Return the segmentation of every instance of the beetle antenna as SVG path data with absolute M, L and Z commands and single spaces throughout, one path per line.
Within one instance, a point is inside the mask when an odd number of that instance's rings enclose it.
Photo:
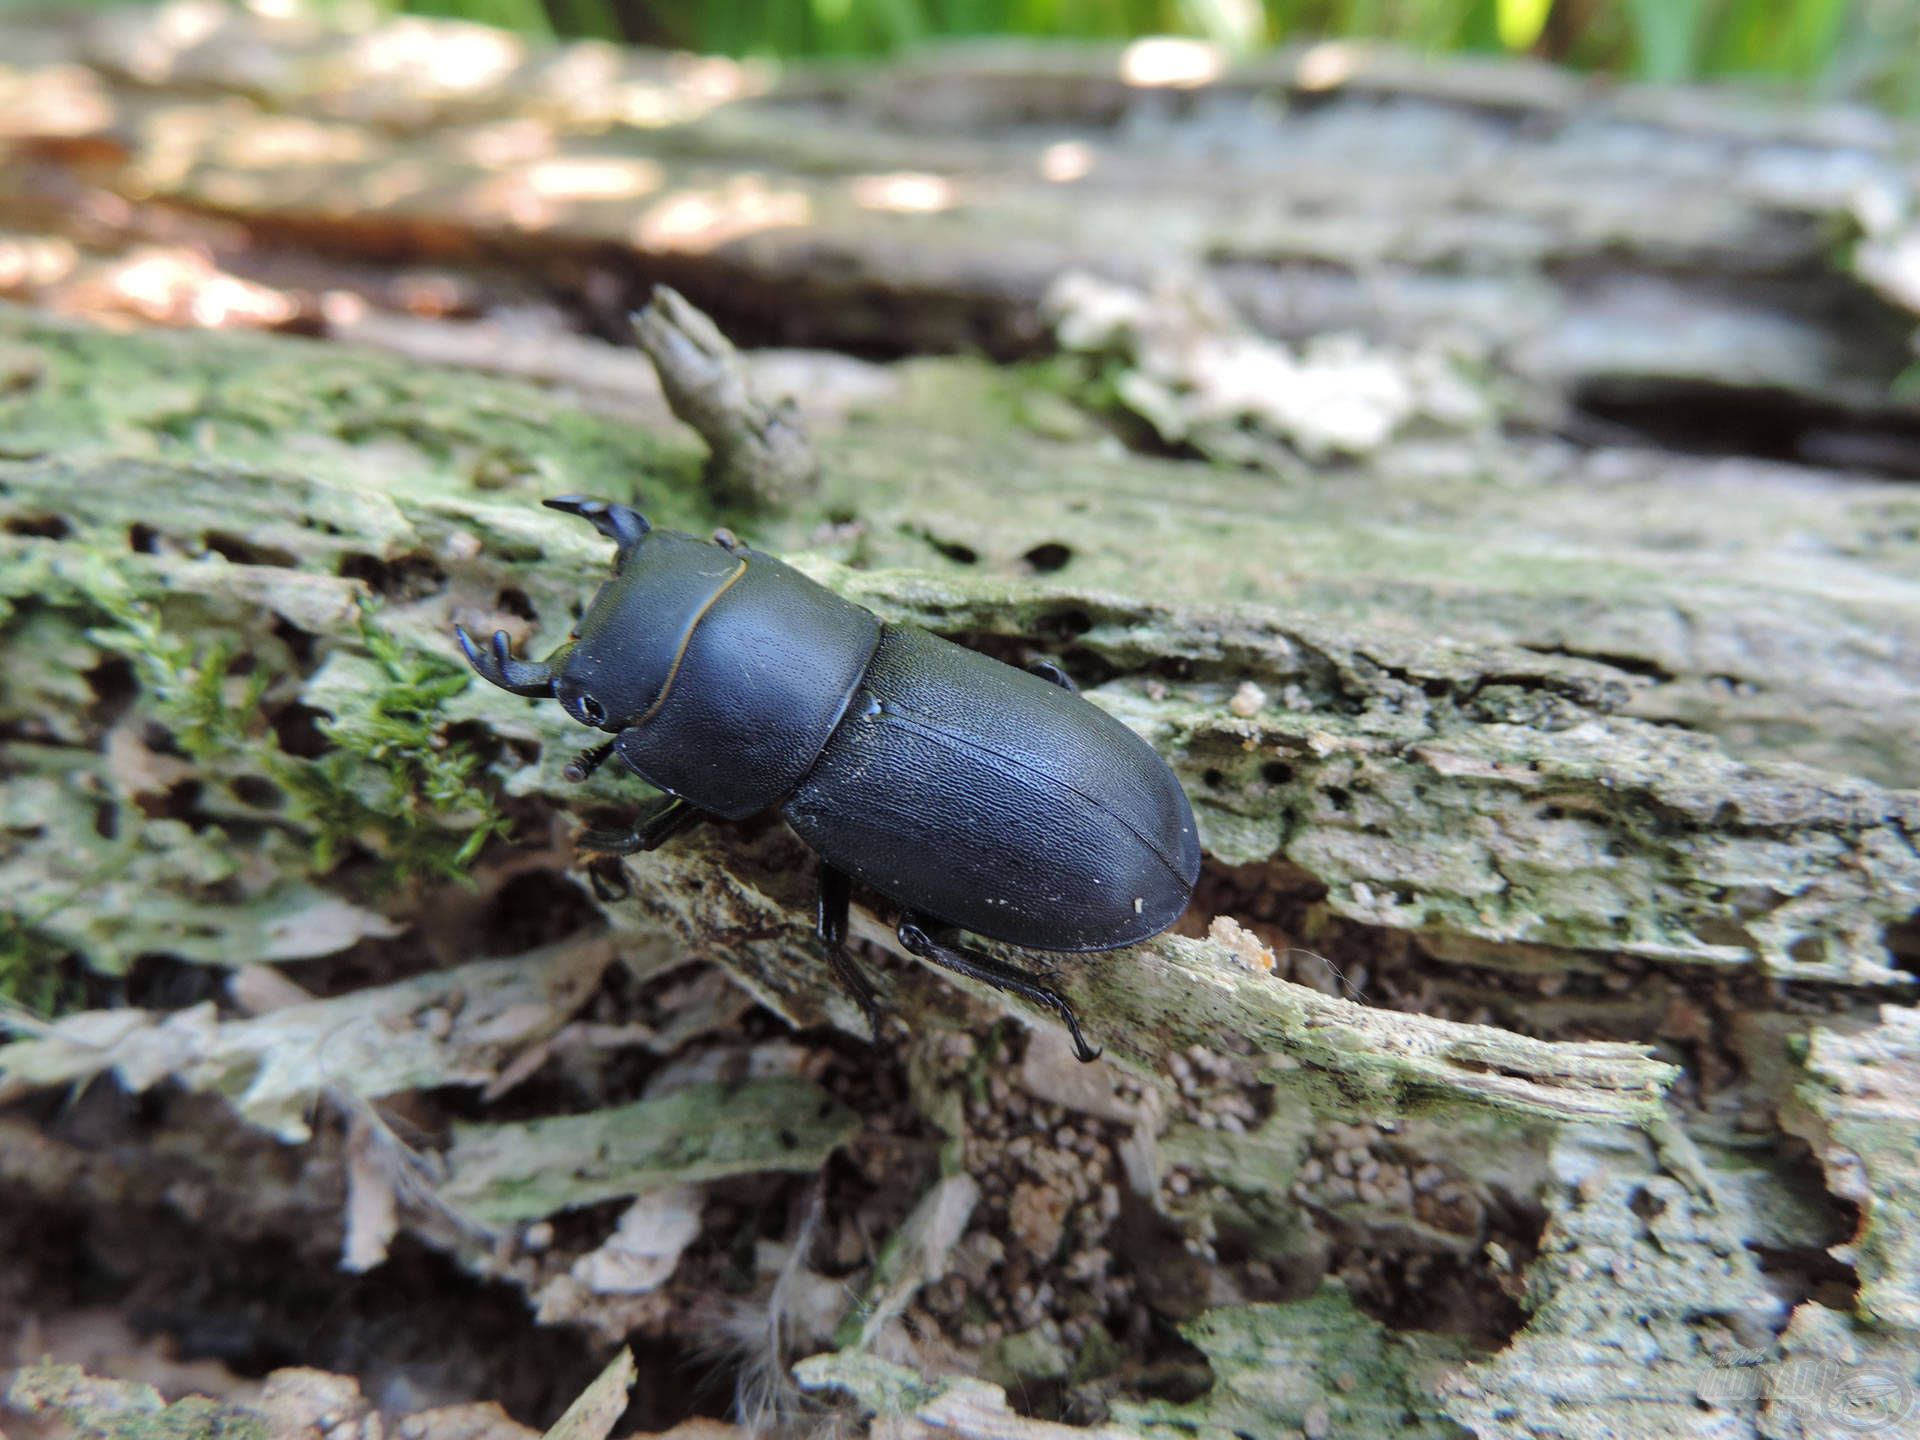
M 651 526 L 644 516 L 632 508 L 601 499 L 571 494 L 548 499 L 543 502 L 546 507 L 586 519 L 603 535 L 617 542 L 622 558 L 650 532 Z
M 476 673 L 493 684 L 521 696 L 531 698 L 548 698 L 552 696 L 553 675 L 549 664 L 520 660 L 511 655 L 509 638 L 503 630 L 494 632 L 489 650 L 483 651 L 463 627 L 456 625 L 455 634 L 465 656 Z

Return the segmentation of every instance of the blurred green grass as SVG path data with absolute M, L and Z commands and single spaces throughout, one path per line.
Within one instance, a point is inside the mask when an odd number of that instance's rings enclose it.
M 1595 72 L 1666 83 L 1733 76 L 1769 81 L 1811 96 L 1865 99 L 1902 111 L 1920 110 L 1920 0 L 372 0 L 378 8 L 478 21 L 545 38 L 586 37 L 672 46 L 711 53 L 785 58 L 882 56 L 928 41 L 994 36 L 1102 40 L 1161 34 L 1201 37 L 1243 54 L 1281 43 L 1328 38 L 1382 39 L 1426 54 L 1483 53 L 1530 54 Z M 356 0 L 308 0 L 320 9 Z

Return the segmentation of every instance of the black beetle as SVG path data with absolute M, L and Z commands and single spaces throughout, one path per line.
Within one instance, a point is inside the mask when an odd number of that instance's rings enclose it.
M 1068 676 L 1048 661 L 1024 672 L 913 627 L 890 624 L 722 530 L 708 540 L 653 528 L 631 507 L 568 495 L 545 504 L 586 519 L 618 545 L 614 576 L 603 584 L 572 638 L 540 664 L 513 658 L 504 631 L 483 652 L 461 626 L 454 633 L 481 677 L 520 696 L 557 698 L 576 721 L 615 735 L 568 765 L 567 778 L 582 780 L 613 754 L 669 798 L 626 833 L 589 832 L 583 848 L 619 856 L 649 850 L 703 818 L 743 819 L 774 807 L 823 861 L 815 923 L 835 972 L 880 1034 L 876 995 L 845 949 L 851 876 L 902 906 L 897 936 L 911 954 L 1052 1008 L 1068 1026 L 1081 1060 L 1095 1059 L 1067 1002 L 1030 973 L 951 943 L 957 929 L 1037 951 L 1086 952 L 1123 947 L 1162 932 L 1187 908 L 1202 858 L 1190 803 L 1165 761 L 1131 729 L 1079 696 Z

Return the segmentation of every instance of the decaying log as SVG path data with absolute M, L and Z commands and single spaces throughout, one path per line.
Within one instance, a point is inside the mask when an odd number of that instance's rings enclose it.
M 360 35 L 198 9 L 72 18 L 7 35 L 0 220 L 23 231 L 0 286 L 39 307 L 0 310 L 0 979 L 18 1001 L 70 1008 L 76 967 L 131 985 L 158 962 L 246 969 L 227 995 L 12 1018 L 0 1102 L 111 1077 L 122 1091 L 227 1097 L 236 1120 L 285 1142 L 344 1146 L 348 1258 L 374 1266 L 400 1227 L 601 1339 L 672 1337 L 711 1295 L 623 1258 L 609 1200 L 697 1218 L 714 1179 L 815 1170 L 833 1152 L 907 1188 L 873 1244 L 819 1275 L 803 1242 L 746 1258 L 806 1359 L 782 1404 L 860 1404 L 903 1434 L 1061 1434 L 1012 1408 L 1036 1389 L 1096 1404 L 1108 1434 L 1810 1435 L 1920 1423 L 1909 1076 L 1920 869 L 1920 557 L 1911 402 L 1894 388 L 1909 330 L 1898 128 L 1872 116 L 1593 88 L 1529 66 L 1427 70 L 1351 50 L 1296 53 L 1178 91 L 1128 82 L 1111 56 L 945 55 L 874 70 L 787 73 L 584 46 L 537 55 L 493 34 L 409 23 Z M 1018 660 L 1048 652 L 1171 761 L 1193 798 L 1210 864 L 1182 932 L 1056 971 L 1108 1062 L 1071 1067 L 1044 1016 L 893 955 L 889 919 L 861 897 L 854 924 L 898 1017 L 859 1066 L 879 1090 L 847 1094 L 842 1058 L 867 1031 L 811 939 L 809 857 L 779 825 L 707 829 L 617 866 L 582 862 L 571 836 L 644 803 L 631 778 L 563 779 L 583 736 L 560 711 L 471 684 L 448 637 L 455 621 L 538 655 L 561 641 L 608 560 L 606 542 L 537 501 L 563 491 L 630 498 L 672 528 L 731 526 L 862 604 Z M 1152 1326 L 1125 1334 L 925 1309 L 940 1284 L 1052 1286 L 1093 1249 L 1123 1252 Z M 697 310 L 666 300 L 652 359 L 526 311 L 559 294 L 605 335 L 662 278 L 748 339 L 943 353 L 888 364 L 799 351 L 732 351 Z M 109 1169 L 15 1115 L 7 1192 L 68 1207 Z M 1017 1135 L 1064 1133 L 1102 1179 L 1070 1205 Z M 57 310 L 309 330 L 314 338 L 96 329 Z M 340 1199 L 275 1190 L 248 1235 L 313 1224 Z M 387 1113 L 417 1103 L 429 1136 L 400 1178 Z M 113 1168 L 116 1192 L 161 1207 L 168 1191 Z

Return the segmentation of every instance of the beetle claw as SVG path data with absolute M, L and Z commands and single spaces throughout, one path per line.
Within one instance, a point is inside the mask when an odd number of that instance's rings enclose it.
M 581 833 L 577 842 L 580 849 L 602 856 L 624 856 L 655 850 L 675 836 L 706 819 L 705 813 L 677 798 L 670 797 L 652 811 L 642 816 L 632 828 L 626 831 L 591 829 Z

